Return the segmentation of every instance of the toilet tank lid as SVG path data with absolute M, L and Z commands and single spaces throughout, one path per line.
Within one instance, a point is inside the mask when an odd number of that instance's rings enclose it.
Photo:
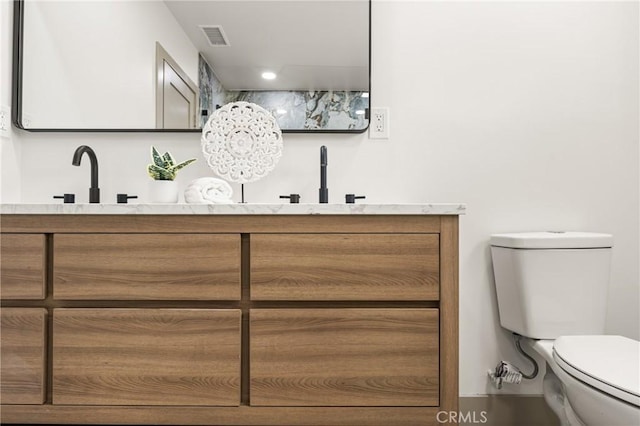
M 490 241 L 491 245 L 500 247 L 526 249 L 561 249 L 584 248 L 609 248 L 613 246 L 613 236 L 609 234 L 588 232 L 563 232 L 545 231 L 543 232 L 505 233 L 492 235 Z

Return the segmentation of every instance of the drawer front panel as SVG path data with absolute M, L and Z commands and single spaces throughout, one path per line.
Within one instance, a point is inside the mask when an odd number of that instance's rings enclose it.
M 253 309 L 250 314 L 250 383 L 251 405 L 262 406 L 437 406 L 439 402 L 439 342 L 437 309 Z
M 45 236 L 41 234 L 1 234 L 0 239 L 0 295 L 2 299 L 44 299 L 45 295 Z
M 251 298 L 257 300 L 439 300 L 439 236 L 434 234 L 259 234 L 251 236 Z
M 46 310 L 42 308 L 3 308 L 0 312 L 0 325 L 1 329 L 0 338 L 0 401 L 4 404 L 43 404 L 45 400 L 45 362 L 46 342 L 45 338 L 46 322 Z
M 238 406 L 240 397 L 240 310 L 140 309 L 56 309 L 54 313 L 53 336 L 53 403 L 84 405 L 185 405 Z
M 238 300 L 240 296 L 240 236 L 236 234 L 223 235 L 195 234 L 55 234 L 54 239 L 54 297 L 60 299 L 129 300 Z

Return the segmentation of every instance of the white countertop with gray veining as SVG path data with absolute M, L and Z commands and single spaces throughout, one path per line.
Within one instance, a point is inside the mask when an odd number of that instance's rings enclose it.
M 0 204 L 0 214 L 99 214 L 108 215 L 131 214 L 166 215 L 296 215 L 396 215 L 460 215 L 465 213 L 466 205 L 459 203 L 407 204 L 263 204 L 256 203 L 236 204 L 113 204 L 19 204 Z

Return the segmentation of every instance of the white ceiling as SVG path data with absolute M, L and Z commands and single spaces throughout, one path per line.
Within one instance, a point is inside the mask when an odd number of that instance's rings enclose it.
M 230 90 L 346 90 L 369 91 L 369 1 L 363 0 L 164 0 L 167 6 L 187 35 L 209 63 L 225 89 Z M 221 25 L 230 46 L 211 46 L 200 27 L 200 26 Z M 261 78 L 261 73 L 267 70 L 275 72 L 279 76 L 274 80 L 268 81 Z

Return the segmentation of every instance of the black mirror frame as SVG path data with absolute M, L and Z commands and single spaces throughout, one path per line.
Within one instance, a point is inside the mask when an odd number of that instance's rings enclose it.
M 159 132 L 166 133 L 201 133 L 203 129 L 75 129 L 25 128 L 22 121 L 23 54 L 24 26 L 24 0 L 13 0 L 13 41 L 12 64 L 12 113 L 12 125 L 19 129 L 31 132 L 74 132 L 103 133 L 155 133 Z M 372 0 L 368 0 L 369 11 L 368 33 L 369 43 L 368 48 L 369 108 L 365 112 L 365 117 L 368 121 L 366 126 L 362 129 L 349 130 L 325 129 L 312 130 L 298 129 L 282 129 L 282 133 L 298 133 L 311 134 L 318 133 L 325 134 L 329 133 L 346 134 L 354 133 L 358 134 L 366 132 L 370 126 L 371 90 L 371 66 L 372 44 L 371 30 L 372 16 Z

